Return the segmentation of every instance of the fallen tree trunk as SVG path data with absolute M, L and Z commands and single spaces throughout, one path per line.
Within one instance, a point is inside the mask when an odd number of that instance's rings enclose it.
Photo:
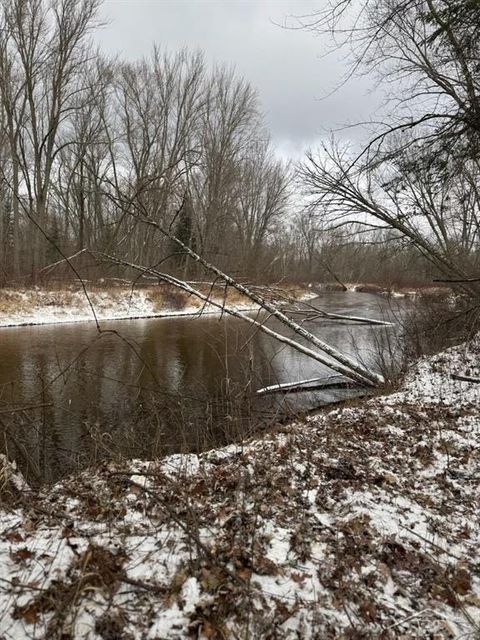
M 456 380 L 461 381 L 472 383 L 480 383 L 480 378 L 463 375 L 455 374 L 451 374 L 451 378 Z
M 369 386 L 377 386 L 383 384 L 384 380 L 382 376 L 369 370 L 358 362 L 342 353 L 335 348 L 321 340 L 310 332 L 287 316 L 271 302 L 245 286 L 241 284 L 207 261 L 169 231 L 153 220 L 140 216 L 134 216 L 139 221 L 158 230 L 178 246 L 194 261 L 198 263 L 221 279 L 228 285 L 232 287 L 267 311 L 274 317 L 318 349 L 326 354 L 336 363 L 336 367 L 329 366 L 335 370 L 357 381 L 361 384 Z M 173 285 L 184 289 L 189 286 L 185 282 L 175 279 L 177 284 Z M 284 340 L 288 339 L 283 335 Z
M 337 379 L 314 378 L 301 381 L 271 385 L 257 390 L 256 395 L 267 395 L 277 393 L 287 393 L 309 391 L 327 389 L 340 389 L 351 388 L 352 384 L 350 380 L 340 379 Z
M 223 303 L 217 302 L 193 287 L 186 282 L 150 267 L 146 267 L 105 254 L 96 254 L 104 259 L 123 266 L 127 266 L 141 273 L 149 273 L 155 276 L 160 280 L 179 288 L 203 301 L 205 305 L 212 305 L 221 311 L 245 321 L 280 342 L 313 359 L 362 386 L 375 386 L 372 379 L 375 375 L 378 381 L 376 384 L 383 382 L 382 378 L 372 373 L 353 361 L 355 368 L 347 365 L 335 358 L 328 358 L 320 352 L 316 351 L 301 343 L 275 331 L 261 322 L 232 307 L 228 307 Z M 308 339 L 316 337 L 300 327 L 302 336 Z M 351 361 L 347 356 L 341 356 L 346 362 Z M 256 303 L 262 308 L 270 310 L 260 303 Z M 328 348 L 333 352 L 338 353 L 333 347 Z M 365 371 L 367 375 L 363 375 L 361 371 Z M 299 325 L 292 323 L 294 327 Z

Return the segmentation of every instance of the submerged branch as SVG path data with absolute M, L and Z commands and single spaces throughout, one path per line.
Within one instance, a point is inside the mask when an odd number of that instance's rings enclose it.
M 256 395 L 267 395 L 277 393 L 288 393 L 308 391 L 316 391 L 324 389 L 344 389 L 352 387 L 352 383 L 350 380 L 334 377 L 336 379 L 328 378 L 315 378 L 294 382 L 271 385 L 257 390 Z

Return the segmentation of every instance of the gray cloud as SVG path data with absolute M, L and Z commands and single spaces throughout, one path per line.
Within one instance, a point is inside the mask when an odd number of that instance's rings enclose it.
M 351 122 L 366 119 L 378 102 L 375 97 L 367 94 L 368 84 L 365 79 L 352 82 L 327 98 L 321 99 L 335 87 L 345 72 L 345 64 L 335 55 L 323 57 L 327 43 L 321 38 L 301 30 L 284 29 L 278 24 L 284 24 L 288 16 L 310 14 L 321 6 L 324 0 L 243 0 L 106 0 L 101 12 L 109 22 L 99 35 L 100 44 L 108 53 L 117 53 L 131 59 L 148 54 L 154 42 L 171 51 L 184 47 L 203 50 L 209 62 L 231 65 L 257 89 L 272 137 L 281 155 L 298 157 L 304 148 L 314 145 L 329 130 Z M 355 137 L 351 130 L 344 137 Z

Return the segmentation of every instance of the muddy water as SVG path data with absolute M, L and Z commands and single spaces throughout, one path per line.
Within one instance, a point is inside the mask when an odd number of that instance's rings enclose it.
M 311 378 L 332 373 L 327 369 L 236 319 L 205 316 L 201 318 L 152 319 L 103 323 L 102 328 L 109 331 L 99 336 L 93 324 L 87 323 L 0 329 L 0 413 L 1 445 L 34 483 L 52 482 L 80 466 L 121 455 L 146 457 L 179 451 L 194 451 L 225 444 L 248 433 L 253 427 L 268 429 L 287 414 L 291 415 L 348 395 L 349 391 L 312 392 L 259 398 L 254 393 L 256 389 L 272 384 Z M 375 345 L 385 332 L 384 328 L 316 320 L 305 325 L 314 333 L 351 355 L 375 366 Z M 381 318 L 398 312 L 398 304 L 393 311 L 389 301 L 370 294 L 326 293 L 311 303 L 327 311 Z M 286 329 L 271 321 L 269 325 L 288 334 Z M 9 412 L 12 407 L 31 407 L 24 411 Z

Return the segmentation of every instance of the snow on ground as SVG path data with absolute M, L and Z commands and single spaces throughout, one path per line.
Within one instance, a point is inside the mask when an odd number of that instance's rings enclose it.
M 204 305 L 195 299 L 190 298 L 185 307 L 180 304 L 169 305 L 168 301 L 159 300 L 151 289 L 124 290 L 118 290 L 89 292 L 90 303 L 83 291 L 64 292 L 34 290 L 11 292 L 0 297 L 0 327 L 93 321 L 129 319 L 176 316 L 190 316 L 200 313 L 219 313 L 219 309 L 211 305 Z M 259 308 L 248 301 L 241 301 L 232 306 L 238 311 L 249 310 Z M 8 297 L 8 304 L 5 303 L 4 297 Z
M 28 491 L 11 465 L 3 464 L 0 539 L 0 638 L 7 640 L 23 638 L 149 639 L 186 638 L 383 638 L 478 639 L 480 627 L 480 385 L 451 380 L 451 372 L 479 376 L 479 339 L 422 361 L 411 371 L 401 391 L 325 413 L 285 427 L 265 438 L 199 455 L 176 455 L 159 461 L 112 463 L 73 476 L 40 493 Z
M 173 316 L 178 317 L 209 313 L 221 313 L 217 306 L 205 304 L 196 297 L 168 292 L 166 296 L 161 287 L 157 288 L 151 287 L 144 289 L 128 289 L 124 288 L 88 291 L 88 298 L 82 290 L 72 291 L 65 290 L 53 291 L 34 289 L 22 291 L 0 290 L 0 327 L 93 321 L 115 320 Z M 245 298 L 238 298 L 232 303 L 228 297 L 225 302 L 222 289 L 220 294 L 211 296 L 213 301 L 230 307 L 238 311 L 247 311 L 256 310 L 260 307 Z M 289 292 L 301 301 L 316 297 L 315 293 L 303 290 Z M 206 294 L 210 293 L 207 287 Z

